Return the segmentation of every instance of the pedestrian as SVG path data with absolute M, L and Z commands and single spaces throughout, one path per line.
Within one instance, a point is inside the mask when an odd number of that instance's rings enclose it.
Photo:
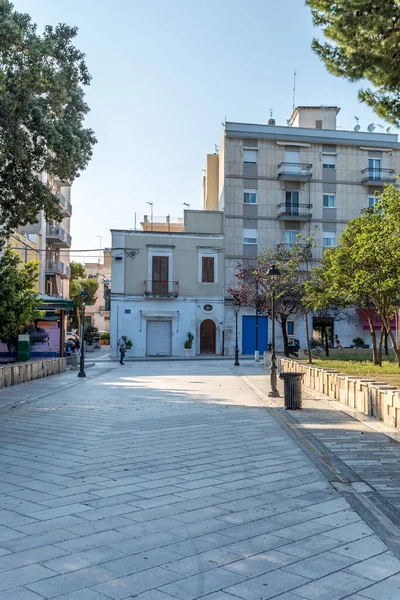
M 120 364 L 123 365 L 125 364 L 124 361 L 126 350 L 126 340 L 127 340 L 126 336 L 122 336 L 119 342 Z
M 79 353 L 80 346 L 80 342 L 78 337 L 76 337 L 75 340 L 75 349 L 76 353 Z
M 336 336 L 335 334 L 335 344 L 336 348 L 342 348 L 340 341 L 337 334 Z

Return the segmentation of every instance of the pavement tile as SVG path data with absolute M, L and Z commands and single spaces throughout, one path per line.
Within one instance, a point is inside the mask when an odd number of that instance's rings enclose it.
M 162 565 L 166 566 L 166 563 L 170 563 L 182 559 L 182 555 L 164 548 L 155 548 L 155 549 L 132 555 L 127 556 L 106 562 L 103 566 L 121 576 L 130 575 L 140 571 L 146 570 L 150 568 Z
M 379 581 L 398 573 L 400 573 L 400 561 L 390 552 L 386 552 L 386 553 L 375 556 L 374 557 L 358 563 L 346 569 L 347 572 L 356 575 L 370 579 L 374 581 Z
M 125 556 L 124 554 L 110 547 L 104 546 L 103 547 L 93 548 L 89 550 L 67 555 L 59 558 L 55 558 L 42 563 L 46 567 L 60 574 L 66 573 L 77 570 L 119 559 Z
M 356 559 L 345 556 L 342 556 L 333 552 L 326 552 L 286 566 L 284 570 L 312 579 L 318 579 L 335 572 L 342 570 L 356 562 Z
M 374 600 L 398 600 L 400 596 L 400 573 L 390 577 L 365 589 L 359 591 L 359 594 L 363 597 L 368 598 Z
M 388 548 L 376 535 L 372 535 L 365 538 L 339 546 L 333 549 L 333 552 L 346 556 L 352 557 L 361 561 L 372 557 L 382 553 L 387 552 Z
M 285 566 L 298 560 L 297 558 L 276 550 L 271 550 L 258 554 L 256 554 L 228 564 L 224 566 L 225 569 L 250 577 L 255 577 Z
M 326 536 L 341 540 L 350 542 L 362 538 L 369 536 L 374 533 L 372 529 L 362 521 L 336 528 L 325 532 Z
M 255 537 L 229 544 L 224 547 L 225 550 L 239 555 L 245 557 L 272 549 L 280 546 L 284 546 L 287 541 L 285 539 L 272 534 L 263 534 Z
M 129 597 L 132 593 L 136 594 L 157 588 L 174 581 L 180 577 L 176 574 L 160 567 L 155 567 L 138 573 L 114 579 L 96 586 L 93 589 L 115 600 Z
M 247 580 L 234 586 L 226 587 L 225 591 L 245 600 L 267 600 L 294 588 L 297 588 L 310 580 L 303 577 L 278 569 L 264 575 Z
M 10 570 L 2 573 L 0 579 L 0 592 L 2 592 L 40 580 L 45 581 L 46 578 L 51 578 L 55 573 L 49 569 L 47 569 L 40 565 L 35 564 Z
M 18 587 L 0 594 L 0 600 L 41 600 L 44 598 L 23 587 Z
M 185 577 L 208 570 L 215 569 L 216 567 L 225 566 L 229 563 L 236 561 L 238 557 L 236 554 L 228 552 L 220 548 L 206 551 L 202 553 L 198 553 L 193 556 L 179 559 L 164 565 L 164 567 Z
M 319 579 L 296 589 L 295 592 L 299 596 L 308 600 L 342 600 L 354 592 L 358 592 L 362 589 L 370 585 L 371 581 L 360 577 L 341 572 L 340 574 L 335 573 Z M 384 596 L 380 596 L 379 600 L 390 600 Z
M 199 574 L 194 575 L 186 578 L 177 580 L 160 588 L 163 591 L 182 600 L 195 600 L 212 592 L 219 591 L 244 579 L 244 577 L 235 573 L 230 572 L 222 568 L 207 571 L 203 571 Z
M 55 576 L 25 586 L 29 589 L 47 598 L 53 598 L 60 595 L 91 587 L 101 582 L 108 581 L 116 575 L 99 566 L 84 568 L 77 571 Z

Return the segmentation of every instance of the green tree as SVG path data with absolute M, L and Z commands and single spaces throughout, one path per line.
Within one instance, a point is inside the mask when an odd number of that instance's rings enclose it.
M 340 238 L 338 246 L 324 253 L 321 266 L 315 269 L 311 280 L 306 286 L 307 297 L 305 301 L 310 303 L 314 309 L 325 308 L 330 305 L 347 306 L 355 306 L 362 310 L 369 324 L 372 341 L 374 364 L 381 364 L 382 356 L 382 338 L 385 331 L 390 338 L 395 355 L 400 367 L 400 350 L 391 328 L 392 319 L 400 308 L 400 193 L 390 186 L 385 189 L 375 207 L 366 209 L 359 217 L 349 222 Z M 374 310 L 379 316 L 382 323 L 381 334 L 378 341 L 374 327 Z
M 16 337 L 21 329 L 25 326 L 33 322 L 43 314 L 38 309 L 39 297 L 35 290 L 39 272 L 39 263 L 33 261 L 25 264 L 23 264 L 17 253 L 12 251 L 11 247 L 8 245 L 2 254 L 0 260 L 0 339 L 7 343 L 10 350 L 10 340 Z
M 0 211 L 3 229 L 0 233 L 0 246 L 10 232 L 23 225 L 36 222 L 39 211 L 43 210 L 47 219 L 53 218 L 59 221 L 62 217 L 58 200 L 51 190 L 39 180 L 37 173 L 47 172 L 63 181 L 73 181 L 86 166 L 92 155 L 92 148 L 96 141 L 92 130 L 83 127 L 83 121 L 89 109 L 84 100 L 83 86 L 89 85 L 90 77 L 82 53 L 72 43 L 78 28 L 60 24 L 55 27 L 46 26 L 43 33 L 39 34 L 29 15 L 16 12 L 10 0 L 0 0 Z
M 72 319 L 72 326 L 73 326 L 80 331 L 81 319 L 81 314 L 83 303 L 83 299 L 80 294 L 83 290 L 87 291 L 89 295 L 85 301 L 85 305 L 93 305 L 96 300 L 96 293 L 98 289 L 98 283 L 97 278 L 79 278 L 70 280 L 70 298 L 73 300 L 74 304 Z
M 86 274 L 85 268 L 83 264 L 76 262 L 72 261 L 70 264 L 71 273 L 70 274 L 70 281 L 76 280 L 77 279 L 81 279 L 85 278 Z
M 374 89 L 359 89 L 359 99 L 371 107 L 379 116 L 396 125 L 400 125 L 400 70 L 398 66 L 400 58 L 400 3 L 396 0 L 306 0 L 306 4 L 311 8 L 314 24 L 321 27 L 326 37 L 333 42 L 332 44 L 314 39 L 312 45 L 313 49 L 331 73 L 337 76 L 345 78 L 352 82 L 368 79 L 373 85 Z

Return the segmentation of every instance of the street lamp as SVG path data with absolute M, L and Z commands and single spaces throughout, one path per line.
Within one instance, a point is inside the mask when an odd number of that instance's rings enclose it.
M 85 302 L 89 296 L 88 290 L 83 289 L 79 294 L 82 300 L 81 321 L 81 329 L 80 334 L 81 334 L 80 357 L 80 369 L 78 373 L 78 377 L 84 378 L 86 377 L 84 359 L 84 332 L 85 310 Z
M 238 305 L 234 305 L 235 321 L 236 325 L 235 350 L 235 359 L 234 366 L 240 366 L 239 359 L 238 338 L 238 315 L 240 308 Z
M 279 392 L 277 388 L 277 369 L 275 349 L 275 283 L 274 279 L 280 275 L 280 270 L 272 264 L 267 272 L 267 276 L 273 277 L 272 286 L 272 353 L 270 371 L 270 382 L 271 388 L 268 394 L 269 397 L 279 397 Z

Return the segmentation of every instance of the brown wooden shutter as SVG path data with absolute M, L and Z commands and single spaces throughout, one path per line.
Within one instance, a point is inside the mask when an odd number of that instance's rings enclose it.
M 158 294 L 164 294 L 168 293 L 169 264 L 168 256 L 153 256 L 152 263 L 152 289 L 153 293 Z
M 214 257 L 202 257 L 202 282 L 214 282 Z

